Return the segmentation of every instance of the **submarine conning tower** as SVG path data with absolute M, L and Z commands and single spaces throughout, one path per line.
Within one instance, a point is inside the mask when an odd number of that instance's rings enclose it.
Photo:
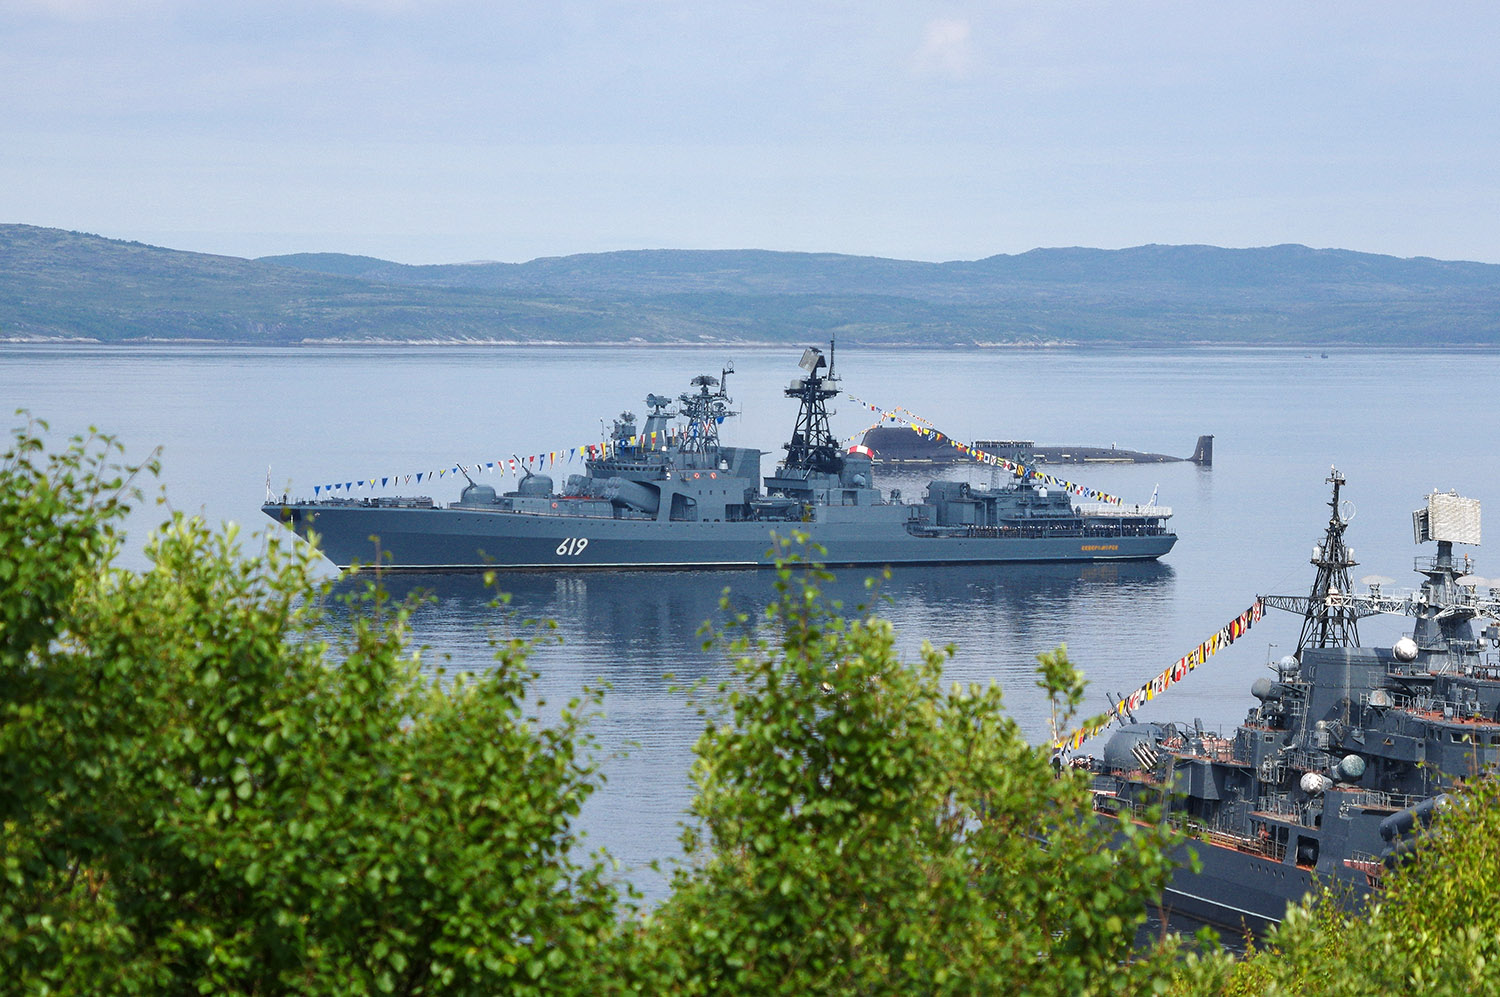
M 1206 467 L 1211 467 L 1213 462 L 1213 447 L 1214 435 L 1199 435 L 1193 455 L 1187 459 L 1191 462 Z

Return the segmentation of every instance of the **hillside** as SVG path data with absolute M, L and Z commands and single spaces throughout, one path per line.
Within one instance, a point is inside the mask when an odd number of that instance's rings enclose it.
M 1145 246 L 1122 250 L 1046 249 L 973 261 L 932 263 L 839 255 L 748 251 L 636 251 L 544 258 L 521 264 L 402 265 L 369 257 L 321 253 L 247 259 L 184 252 L 33 226 L 0 225 L 0 340 L 42 338 L 99 340 L 190 339 L 263 344 L 355 340 L 651 343 L 656 342 L 787 342 L 837 335 L 845 343 L 899 345 L 1101 344 L 1492 345 L 1500 342 L 1500 265 L 1391 257 L 1293 245 L 1237 250 L 1200 246 Z

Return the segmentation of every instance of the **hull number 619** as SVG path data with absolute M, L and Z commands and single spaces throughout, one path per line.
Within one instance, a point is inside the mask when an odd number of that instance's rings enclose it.
M 585 550 L 589 543 L 588 537 L 573 538 L 569 537 L 563 540 L 556 549 L 557 556 L 577 556 Z

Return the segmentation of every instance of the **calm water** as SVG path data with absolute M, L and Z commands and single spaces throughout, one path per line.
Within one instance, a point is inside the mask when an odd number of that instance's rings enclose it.
M 901 570 L 884 586 L 885 608 L 911 654 L 926 640 L 957 645 L 950 678 L 1003 683 L 1011 710 L 1035 739 L 1046 737 L 1046 717 L 1030 671 L 1036 654 L 1065 642 L 1098 693 L 1133 689 L 1244 609 L 1258 593 L 1303 593 L 1312 579 L 1307 558 L 1327 519 L 1325 477 L 1336 463 L 1358 512 L 1348 535 L 1364 573 L 1413 584 L 1410 514 L 1428 490 L 1453 488 L 1484 501 L 1500 498 L 1498 355 L 1376 352 L 1318 357 L 1301 351 L 1216 349 L 1195 351 L 841 351 L 837 363 L 847 391 L 882 407 L 906 406 L 958 438 L 1026 438 L 1042 443 L 1100 444 L 1186 455 L 1199 433 L 1216 434 L 1216 465 L 1210 470 L 1187 464 L 1066 470 L 1073 480 L 1143 502 L 1157 485 L 1182 540 L 1161 563 L 1141 566 L 1014 566 Z M 724 425 L 726 440 L 777 452 L 795 413 L 780 391 L 795 370 L 796 350 L 435 348 L 375 349 L 53 348 L 0 345 L 0 404 L 46 418 L 60 436 L 95 424 L 123 438 L 136 458 L 161 444 L 169 505 L 258 530 L 268 464 L 275 490 L 310 495 L 313 485 L 549 451 L 599 439 L 602 420 L 626 408 L 641 413 L 646 392 L 677 395 L 693 375 L 736 363 L 728 386 L 743 414 Z M 676 855 L 677 824 L 689 797 L 686 774 L 700 724 L 672 683 L 725 671 L 697 633 L 727 586 L 738 606 L 762 604 L 771 589 L 766 572 L 507 576 L 514 617 L 495 611 L 477 578 L 399 578 L 398 587 L 427 586 L 441 598 L 418 618 L 418 638 L 451 668 L 480 669 L 490 660 L 485 634 L 537 616 L 558 620 L 561 643 L 538 650 L 539 694 L 555 705 L 601 677 L 612 684 L 597 731 L 606 752 L 630 749 L 605 765 L 610 783 L 585 812 L 590 843 L 609 848 L 648 895 L 659 895 L 662 879 L 641 866 Z M 1276 613 L 1142 713 L 1143 718 L 1202 719 L 1209 727 L 1231 727 L 1249 708 L 1249 684 L 1295 642 L 1298 620 Z M 845 399 L 832 420 L 839 435 L 856 435 L 874 417 Z M 1367 642 L 1402 633 L 1404 620 L 1362 622 Z M 864 597 L 859 574 L 844 573 L 834 593 L 852 604 Z M 904 475 L 877 482 L 919 496 L 924 478 Z M 131 525 L 138 541 L 161 513 L 142 509 Z M 458 493 L 447 477 L 426 492 L 445 502 Z M 1500 574 L 1480 550 L 1478 573 Z M 144 564 L 137 542 L 128 563 Z

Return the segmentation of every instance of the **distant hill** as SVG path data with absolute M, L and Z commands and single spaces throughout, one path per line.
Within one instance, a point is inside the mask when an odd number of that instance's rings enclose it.
M 1500 344 L 1500 266 L 1283 246 L 1238 250 L 1201 246 L 1145 246 L 1122 250 L 1044 249 L 971 261 L 932 263 L 840 255 L 749 251 L 634 251 L 538 259 L 522 264 L 484 263 L 416 267 L 362 256 L 315 252 L 250 260 L 184 252 L 34 226 L 0 225 L 0 340 L 38 338 L 99 340 L 192 339 L 269 345 L 313 341 L 487 341 L 557 343 L 783 343 L 836 337 L 849 345 L 1190 344 L 1461 346 Z

